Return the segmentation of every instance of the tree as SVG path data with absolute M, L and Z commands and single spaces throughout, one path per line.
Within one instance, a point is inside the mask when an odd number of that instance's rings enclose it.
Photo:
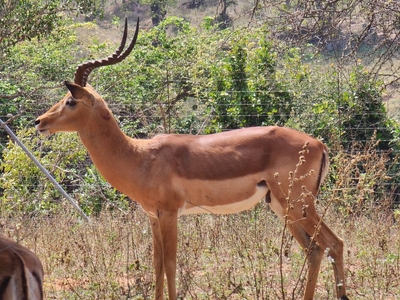
M 60 20 L 59 16 L 57 13 L 59 9 L 58 6 L 58 2 L 52 1 L 44 3 L 41 1 L 17 1 L 8 0 L 0 2 L 0 51 L 2 52 L 8 49 L 20 41 L 29 40 L 35 37 L 40 38 L 50 33 L 57 25 Z
M 61 12 L 74 12 L 83 13 L 94 10 L 96 6 L 96 0 L 70 0 L 66 1 L 56 0 L 23 0 L 19 1 L 7 0 L 0 0 L 0 55 L 12 48 L 11 47 L 19 42 L 36 38 L 40 39 L 48 35 L 63 22 Z
M 231 6 L 237 5 L 237 2 L 234 0 L 219 0 L 218 7 L 218 13 L 215 21 L 219 24 L 220 29 L 225 29 L 232 26 L 233 21 L 227 12 L 228 7 Z
M 172 5 L 177 0 L 144 0 L 143 2 L 144 4 L 148 4 L 150 6 L 152 23 L 153 23 L 153 26 L 158 26 L 165 18 L 167 14 L 167 7 L 168 5 Z
M 163 19 L 164 21 L 164 19 L 166 15 L 166 1 L 162 0 L 154 0 L 150 2 L 151 13 L 151 17 L 153 25 L 154 26 L 158 26 Z

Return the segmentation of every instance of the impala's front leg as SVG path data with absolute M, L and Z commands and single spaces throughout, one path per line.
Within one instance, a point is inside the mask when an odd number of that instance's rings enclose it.
M 150 217 L 153 241 L 153 261 L 155 273 L 155 300 L 163 300 L 164 273 L 164 256 L 163 243 L 160 225 L 159 219 L 154 217 Z
M 172 212 L 158 211 L 158 218 L 154 217 L 150 217 L 153 236 L 154 259 L 155 275 L 156 282 L 155 297 L 156 300 L 163 300 L 164 272 L 167 278 L 169 299 L 174 300 L 177 298 L 176 287 L 176 266 L 177 244 L 177 212 Z
M 177 212 L 161 212 L 159 216 L 160 227 L 162 236 L 164 253 L 164 266 L 167 279 L 169 300 L 177 300 L 176 285 L 176 275 L 177 253 L 177 242 L 178 244 L 177 235 Z

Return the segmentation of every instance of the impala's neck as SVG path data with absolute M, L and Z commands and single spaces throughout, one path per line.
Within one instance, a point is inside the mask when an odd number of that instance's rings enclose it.
M 100 159 L 102 161 L 106 158 L 107 160 L 114 159 L 112 156 L 108 156 L 112 153 L 117 153 L 124 150 L 128 143 L 129 144 L 127 136 L 122 132 L 113 116 L 109 112 L 109 117 L 103 117 L 97 118 L 91 122 L 90 127 L 84 128 L 78 132 L 81 140 L 89 152 L 91 156 L 94 160 Z
M 127 180 L 132 186 L 132 182 L 135 182 L 135 172 L 139 159 L 137 154 L 140 142 L 140 140 L 135 140 L 125 135 L 119 127 L 111 112 L 107 107 L 105 103 L 100 103 L 95 106 L 96 113 L 88 117 L 87 126 L 82 128 L 78 133 L 82 142 L 88 151 L 94 164 L 104 178 L 114 187 L 122 192 L 127 194 L 132 197 L 126 190 Z M 128 164 L 132 168 L 125 168 Z

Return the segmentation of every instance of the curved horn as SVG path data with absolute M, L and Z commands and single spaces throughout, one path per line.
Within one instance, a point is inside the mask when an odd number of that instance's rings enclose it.
M 76 70 L 75 75 L 74 82 L 79 85 L 83 87 L 86 85 L 88 78 L 89 74 L 95 69 L 103 66 L 112 65 L 122 61 L 130 54 L 136 42 L 138 34 L 139 28 L 139 17 L 137 21 L 136 30 L 134 36 L 130 44 L 126 50 L 121 54 L 122 50 L 124 49 L 127 37 L 127 18 L 125 18 L 125 24 L 124 31 L 121 43 L 115 53 L 108 57 L 104 59 L 87 61 L 79 65 Z

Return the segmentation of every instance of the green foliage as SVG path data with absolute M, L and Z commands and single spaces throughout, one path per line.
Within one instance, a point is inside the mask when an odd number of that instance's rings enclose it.
M 102 18 L 104 14 L 104 10 L 105 2 L 104 0 L 68 0 L 67 3 L 72 4 L 75 9 L 76 6 L 77 11 L 81 14 L 85 16 L 85 21 L 93 20 L 97 17 L 98 17 Z
M 8 0 L 0 2 L 0 53 L 8 49 L 20 41 L 29 40 L 35 37 L 41 38 L 49 34 L 58 24 L 60 20 L 60 16 L 57 14 L 59 1 L 47 1 L 45 2 L 40 0 L 28 1 L 15 1 Z
M 88 159 L 86 150 L 75 134 L 60 134 L 44 139 L 36 134 L 32 128 L 27 130 L 19 130 L 17 134 L 21 140 L 32 152 L 67 192 L 72 195 L 87 214 L 98 214 L 104 206 L 113 209 L 120 206 L 126 208 L 127 202 L 125 197 L 116 191 L 97 173 Z M 60 205 L 65 200 L 17 144 L 10 140 L 4 152 L 0 167 L 3 171 L 0 175 L 0 211 L 4 214 L 24 213 L 29 214 L 47 214 L 54 213 Z
M 387 117 L 385 108 L 382 102 L 382 95 L 381 88 L 382 82 L 376 82 L 371 80 L 370 76 L 363 66 L 356 66 L 349 75 L 349 80 L 344 86 L 343 91 L 339 100 L 338 106 L 339 113 L 342 117 L 341 125 L 343 129 L 342 140 L 342 144 L 347 148 L 351 145 L 353 141 L 365 142 L 370 140 L 376 133 L 376 137 L 380 142 L 378 148 L 388 151 L 390 142 L 393 138 L 390 128 L 387 128 L 386 123 Z
M 7 56 L 8 65 L 2 65 L 4 71 L 3 76 L 11 75 L 14 81 L 25 85 L 24 88 L 28 88 L 29 83 L 33 88 L 35 82 L 39 81 L 43 84 L 47 82 L 59 82 L 65 80 L 70 73 L 74 70 L 73 61 L 75 58 L 71 55 L 67 55 L 67 53 L 79 53 L 76 44 L 76 37 L 72 32 L 70 27 L 65 26 L 59 28 L 57 35 L 47 38 L 45 42 L 36 39 L 29 43 L 22 43 L 13 48 L 13 52 Z M 5 73 L 12 71 L 12 73 Z
M 109 68 L 102 68 L 97 71 L 98 77 L 92 77 L 105 91 L 100 91 L 104 97 L 113 103 L 120 103 L 113 111 L 118 117 L 123 128 L 133 135 L 146 136 L 159 132 L 181 132 L 181 128 L 175 127 L 176 123 L 183 124 L 188 122 L 188 126 L 193 117 L 182 114 L 182 120 L 180 111 L 181 107 L 194 107 L 190 103 L 195 95 L 199 83 L 195 82 L 198 75 L 197 65 L 199 56 L 198 51 L 202 50 L 199 46 L 200 42 L 197 38 L 198 32 L 182 19 L 178 18 L 168 18 L 158 26 L 141 34 L 136 48 L 130 56 L 122 63 Z M 107 49 L 109 53 L 112 48 Z
M 7 80 L 2 80 L 0 83 L 0 116 L 4 116 L 8 114 L 16 114 L 18 111 L 16 104 L 17 97 L 12 96 L 15 95 L 19 92 L 19 88 Z
M 319 57 L 312 57 L 312 63 L 306 63 L 305 50 L 286 46 L 271 40 L 268 31 L 262 28 L 232 29 L 221 30 L 206 18 L 201 27 L 195 28 L 181 18 L 169 17 L 152 29 L 140 32 L 138 42 L 133 52 L 123 63 L 94 70 L 89 80 L 109 104 L 123 130 L 130 136 L 147 138 L 159 133 L 210 133 L 239 127 L 276 124 L 296 128 L 323 139 L 334 149 L 351 147 L 353 141 L 370 141 L 372 137 L 382 140 L 378 149 L 399 148 L 399 125 L 393 120 L 387 119 L 381 100 L 381 83 L 374 80 L 362 66 L 340 70 L 333 65 L 318 64 Z M 15 45 L 0 65 L 0 114 L 23 114 L 13 125 L 18 128 L 31 127 L 33 119 L 62 97 L 67 89 L 58 87 L 63 80 L 72 80 L 75 67 L 85 59 L 106 57 L 115 50 L 116 46 L 95 37 L 85 42 L 87 46 L 79 45 L 74 29 L 84 26 L 97 26 L 91 23 L 59 27 L 58 33 L 43 40 L 36 39 Z M 43 141 L 23 130 L 18 133 L 51 169 L 67 190 L 78 198 L 87 213 L 98 213 L 104 206 L 111 207 L 113 202 L 125 208 L 128 204 L 124 196 L 114 190 L 98 175 L 75 136 L 60 134 Z M 19 208 L 32 212 L 41 210 L 52 211 L 58 204 L 60 197 L 35 168 L 24 155 L 13 143 L 9 143 L 3 156 L 2 191 L 3 204 L 6 210 L 11 210 L 15 199 L 20 200 Z M 75 151 L 77 156 L 73 159 L 68 157 L 68 151 Z
M 51 184 L 17 144 L 10 140 L 6 149 L 3 153 L 3 158 L 1 163 L 1 167 L 3 171 L 0 178 L 0 188 L 4 191 L 1 200 L 1 212 L 11 212 L 24 211 L 28 213 L 47 213 L 52 211 L 60 200 L 60 195 Z M 42 139 L 38 136 L 33 135 L 34 129 L 32 128 L 28 130 L 20 130 L 17 133 L 20 138 L 29 148 L 34 149 L 33 153 L 53 175 L 55 179 L 65 187 L 73 183 L 76 178 L 74 168 L 77 163 L 85 153 L 84 149 L 73 135 L 63 135 L 55 136 L 51 139 Z M 55 149 L 54 142 L 58 145 Z
M 51 104 L 55 102 L 65 91 L 58 88 L 61 82 L 71 77 L 71 74 L 75 68 L 76 54 L 84 53 L 83 50 L 78 49 L 76 42 L 76 36 L 73 31 L 74 27 L 66 25 L 62 27 L 59 27 L 56 35 L 49 37 L 44 41 L 35 39 L 29 42 L 23 42 L 18 44 L 4 57 L 0 64 L 0 113 L 2 117 L 8 114 L 22 114 L 13 124 L 20 128 L 27 125 L 32 126 L 32 120 Z
M 378 149 L 387 150 L 391 147 L 397 147 L 393 142 L 395 138 L 395 121 L 388 118 L 382 100 L 382 82 L 375 80 L 361 64 L 351 68 L 347 73 L 340 72 L 331 65 L 324 67 L 319 66 L 311 68 L 303 63 L 297 50 L 291 52 L 292 58 L 285 60 L 279 81 L 290 89 L 292 98 L 292 106 L 291 115 L 285 125 L 299 129 L 330 141 L 331 146 L 338 144 L 349 150 L 354 142 L 360 142 L 364 144 L 375 138 L 379 140 Z
M 31 40 L 35 38 L 40 40 L 48 36 L 63 23 L 63 17 L 61 12 L 71 12 L 77 9 L 82 13 L 86 13 L 90 11 L 96 10 L 99 1 L 93 0 L 69 0 L 65 1 L 57 0 L 51 0 L 47 1 L 41 0 L 24 0 L 18 1 L 8 0 L 0 1 L 0 55 L 4 52 L 9 52 L 12 46 L 22 41 Z

